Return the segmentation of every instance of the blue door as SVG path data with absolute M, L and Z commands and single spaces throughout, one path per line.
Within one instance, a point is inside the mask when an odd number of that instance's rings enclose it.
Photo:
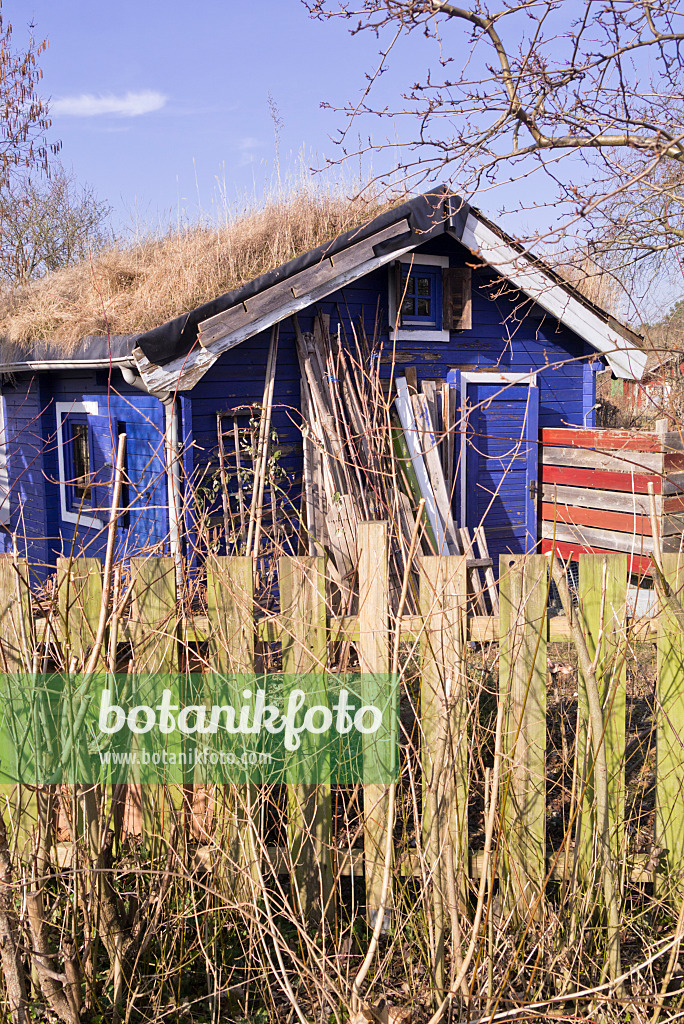
M 465 434 L 465 477 L 462 481 L 462 522 L 471 530 L 482 523 L 497 577 L 499 556 L 508 553 L 520 554 L 534 550 L 537 539 L 537 486 L 539 389 L 530 383 L 480 382 L 470 379 L 462 389 L 461 399 L 466 403 L 467 420 Z

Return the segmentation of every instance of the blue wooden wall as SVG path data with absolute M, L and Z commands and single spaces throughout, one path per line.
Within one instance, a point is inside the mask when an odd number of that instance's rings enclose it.
M 574 425 L 594 425 L 592 406 L 595 402 L 595 373 L 587 362 L 597 355 L 585 342 L 505 283 L 486 266 L 473 270 L 472 330 L 451 333 L 449 341 L 397 341 L 394 374 L 409 365 L 416 367 L 418 379 L 446 380 L 449 369 L 458 368 L 465 370 L 492 369 L 516 372 L 537 371 L 539 390 L 539 427 Z M 262 399 L 270 331 L 266 331 L 225 353 L 190 394 L 195 452 L 195 474 L 212 476 L 217 470 L 216 412 L 249 402 L 259 403 Z M 388 268 L 382 268 L 298 315 L 302 330 L 312 330 L 316 310 L 329 314 L 332 332 L 341 324 L 351 340 L 351 323 L 362 317 L 370 340 L 377 322 L 383 346 L 381 373 L 387 379 L 392 371 L 388 316 Z M 275 389 L 273 423 L 277 431 L 289 496 L 297 504 L 301 486 L 301 437 L 299 433 L 299 369 L 292 326 L 289 320 L 281 323 Z M 449 256 L 451 266 L 463 266 L 473 258 L 456 241 L 444 236 L 425 244 L 415 255 L 419 264 L 420 252 Z
M 130 508 L 127 527 L 117 530 L 118 555 L 124 556 L 145 550 L 165 551 L 168 535 L 167 485 L 164 464 L 164 408 L 158 400 L 126 385 L 117 369 L 112 371 L 110 388 L 108 371 L 63 371 L 19 376 L 14 387 L 5 384 L 3 392 L 7 417 L 11 524 L 0 538 L 4 550 L 10 550 L 10 533 L 15 531 L 20 554 L 26 554 L 33 565 L 53 566 L 58 555 L 103 557 L 106 541 L 106 526 L 111 495 L 110 483 L 116 456 L 119 422 L 127 432 L 127 470 L 132 483 L 129 493 Z M 97 489 L 103 529 L 65 521 L 61 513 L 58 478 L 56 402 L 97 402 L 98 414 L 87 418 L 92 431 L 94 461 L 103 485 Z
M 55 402 L 97 401 L 99 414 L 91 419 L 100 462 L 112 467 L 118 422 L 125 423 L 128 436 L 128 471 L 134 487 L 128 528 L 119 530 L 118 543 L 121 555 L 143 550 L 164 551 L 168 532 L 167 488 L 164 467 L 164 408 L 156 399 L 126 385 L 117 369 L 112 371 L 110 390 L 106 371 L 77 371 L 18 376 L 15 388 L 4 386 L 9 438 L 9 466 L 12 488 L 11 525 L 30 560 L 52 565 L 58 554 L 102 555 L 105 543 L 104 531 L 63 522 L 59 504 Z M 397 341 L 394 373 L 415 365 L 419 379 L 446 380 L 449 369 L 493 369 L 539 373 L 539 427 L 593 424 L 595 396 L 595 353 L 582 340 L 507 286 L 487 266 L 473 269 L 473 329 L 451 333 L 449 341 Z M 215 478 L 217 467 L 217 412 L 262 401 L 270 331 L 266 331 L 224 354 L 193 390 L 180 396 L 183 473 L 189 489 L 198 488 L 218 512 Z M 301 490 L 300 375 L 291 321 L 281 323 L 274 398 L 273 423 L 281 472 L 279 502 L 291 502 L 294 520 Z M 351 324 L 362 316 L 370 339 L 376 326 L 383 344 L 380 373 L 387 379 L 392 371 L 388 324 L 388 268 L 382 268 L 299 315 L 302 330 L 311 330 L 316 310 L 329 314 L 333 332 L 340 324 L 351 339 Z M 456 241 L 444 236 L 426 243 L 417 254 L 449 255 L 451 266 L 462 266 L 473 259 Z M 194 518 L 189 506 L 184 517 L 192 548 Z M 10 532 L 0 532 L 0 550 L 9 550 Z

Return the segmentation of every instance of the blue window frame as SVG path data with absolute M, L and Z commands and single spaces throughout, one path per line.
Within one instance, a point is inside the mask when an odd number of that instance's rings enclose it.
M 70 413 L 62 418 L 62 431 L 64 458 L 64 470 L 66 494 L 66 509 L 73 513 L 92 508 L 93 461 L 92 444 L 87 417 L 84 413 Z
M 413 265 L 402 267 L 401 292 L 403 299 L 401 307 L 401 323 L 402 327 L 431 328 L 442 330 L 442 268 L 434 266 Z

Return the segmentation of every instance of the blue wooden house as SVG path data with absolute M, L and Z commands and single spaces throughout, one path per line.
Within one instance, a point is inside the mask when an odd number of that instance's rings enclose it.
M 594 425 L 597 371 L 609 366 L 617 378 L 640 379 L 646 359 L 636 335 L 586 299 L 476 210 L 442 188 L 406 203 L 227 294 L 218 296 L 183 316 L 136 336 L 88 337 L 67 357 L 60 353 L 59 339 L 47 339 L 21 356 L 4 357 L 0 366 L 3 446 L 0 455 L 0 550 L 16 549 L 48 572 L 60 554 L 102 555 L 118 434 L 127 433 L 125 512 L 119 527 L 119 553 L 182 551 L 191 524 L 189 515 L 169 515 L 169 507 L 188 508 L 187 489 L 216 455 L 218 414 L 262 401 L 271 326 L 280 323 L 273 415 L 286 476 L 296 505 L 302 472 L 301 434 L 295 414 L 300 402 L 300 376 L 292 316 L 308 331 L 320 311 L 330 316 L 331 328 L 359 317 L 380 325 L 383 366 L 390 373 L 390 351 L 397 369 L 416 367 L 417 379 L 449 380 L 458 391 L 458 407 L 473 409 L 467 455 L 461 462 L 452 504 L 457 523 L 473 527 L 483 515 L 492 553 L 531 550 L 537 542 L 537 443 L 541 427 Z M 502 456 L 512 436 L 531 442 L 528 457 L 504 474 Z

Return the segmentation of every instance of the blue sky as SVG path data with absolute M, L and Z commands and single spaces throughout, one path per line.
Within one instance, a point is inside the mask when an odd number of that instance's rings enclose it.
M 274 128 L 267 101 L 270 92 L 281 116 L 281 165 L 293 168 L 302 158 L 308 167 L 337 152 L 329 137 L 341 122 L 340 116 L 319 107 L 323 98 L 335 104 L 358 94 L 363 85 L 363 72 L 376 58 L 376 42 L 368 35 L 352 39 L 343 23 L 312 21 L 299 0 L 256 0 L 252 2 L 201 0 L 192 7 L 177 0 L 121 0 L 109 5 L 86 0 L 3 0 L 3 16 L 12 23 L 17 44 L 24 38 L 27 24 L 33 19 L 37 36 L 49 39 L 49 49 L 41 59 L 44 75 L 41 92 L 52 101 L 53 135 L 62 141 L 61 161 L 113 205 L 119 224 L 175 219 L 180 208 L 192 216 L 200 205 L 209 214 L 219 203 L 217 181 L 230 199 L 260 191 L 273 172 Z M 385 87 L 390 90 L 400 85 L 396 75 Z M 348 173 L 359 172 L 358 159 Z

